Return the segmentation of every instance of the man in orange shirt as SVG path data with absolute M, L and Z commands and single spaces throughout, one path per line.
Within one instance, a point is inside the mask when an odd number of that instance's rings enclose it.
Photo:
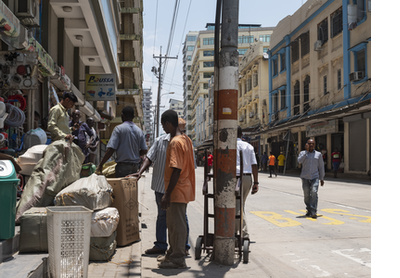
M 275 168 L 275 165 L 276 159 L 272 152 L 270 152 L 269 161 L 269 165 L 270 177 L 269 175 L 270 179 L 272 176 L 272 172 L 274 172 L 276 178 L 277 176 Z
M 167 223 L 169 247 L 165 256 L 158 259 L 161 261 L 158 266 L 161 268 L 186 268 L 185 258 L 186 252 L 185 247 L 186 243 L 187 231 L 186 213 L 187 203 L 195 200 L 195 171 L 192 142 L 188 136 L 181 132 L 178 126 L 178 116 L 176 112 L 170 109 L 166 111 L 162 114 L 161 121 L 164 131 L 170 134 L 170 142 L 167 149 L 165 171 L 164 175 L 165 193 L 161 201 L 161 207 L 167 210 Z

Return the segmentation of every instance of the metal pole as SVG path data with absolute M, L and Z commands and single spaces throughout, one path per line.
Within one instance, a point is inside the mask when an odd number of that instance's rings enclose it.
M 236 158 L 237 124 L 238 70 L 238 54 L 237 50 L 238 38 L 238 26 L 239 0 L 222 0 L 222 19 L 221 42 L 221 53 L 218 48 L 214 50 L 215 55 L 219 55 L 219 68 L 215 68 L 215 76 L 217 80 L 215 84 L 214 108 L 214 128 L 215 164 L 214 168 L 215 220 L 214 253 L 215 262 L 226 265 L 233 265 L 235 254 L 235 222 L 236 200 L 235 196 L 236 178 Z

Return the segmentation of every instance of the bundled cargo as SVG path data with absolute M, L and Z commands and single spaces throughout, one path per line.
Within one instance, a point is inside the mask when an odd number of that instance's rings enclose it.
M 117 244 L 116 239 L 116 231 L 114 231 L 111 236 L 107 237 L 91 237 L 90 241 L 90 245 L 89 260 L 92 261 L 109 261 L 115 252 Z
M 117 228 L 119 221 L 119 214 L 117 209 L 112 207 L 110 207 L 94 212 L 93 211 L 91 222 L 91 237 L 108 237 L 112 235 L 112 234 Z
M 113 178 L 111 179 L 107 179 L 110 184 L 113 188 L 114 194 L 114 200 L 112 206 L 118 209 L 120 216 L 120 220 L 117 229 L 117 246 L 124 246 L 134 242 L 140 239 L 139 221 L 138 206 L 138 197 L 137 178 Z
M 47 226 L 47 212 L 45 207 L 34 207 L 24 212 L 20 219 L 20 230 L 19 251 L 23 253 L 26 252 L 48 252 Z
M 34 168 L 30 178 L 24 188 L 24 190 L 20 200 L 17 205 L 16 222 L 18 223 L 20 218 L 25 211 L 32 207 L 45 207 L 53 204 L 54 198 L 61 190 L 70 184 L 79 179 L 80 176 L 81 166 L 85 158 L 80 148 L 76 144 L 68 142 L 64 140 L 58 140 L 49 145 L 45 150 L 43 154 L 43 158 L 38 162 Z
M 100 175 L 92 174 L 91 176 L 84 178 L 79 179 L 61 191 L 57 194 L 54 200 L 56 206 L 73 206 L 77 205 L 84 206 L 92 210 L 100 210 L 105 208 L 111 205 L 112 201 L 112 195 L 113 189 L 109 184 L 104 176 Z

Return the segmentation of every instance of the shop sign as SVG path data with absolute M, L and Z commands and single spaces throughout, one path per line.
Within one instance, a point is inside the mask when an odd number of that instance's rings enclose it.
M 5 4 L 1 1 L 0 2 L 0 32 L 5 35 L 10 37 L 14 37 L 15 38 L 19 36 L 20 32 L 19 33 L 20 27 L 20 23 L 18 19 Z
M 333 133 L 337 133 L 338 131 L 338 120 L 328 120 L 330 121 L 326 121 L 315 123 L 311 125 L 307 126 L 306 132 L 306 136 L 308 137 L 312 137 L 322 135 Z
M 0 54 L 0 90 L 12 90 L 37 89 L 38 85 L 37 66 L 38 62 L 37 53 L 33 52 L 23 51 L 17 51 L 13 52 L 9 51 L 2 51 Z
M 116 101 L 116 78 L 115 74 L 86 74 L 86 84 L 85 99 L 93 101 Z
M 29 48 L 33 45 L 35 50 L 33 51 L 37 52 L 38 56 L 39 65 L 39 70 L 41 74 L 43 77 L 54 76 L 55 74 L 55 63 L 51 56 L 50 56 L 40 44 L 40 43 L 33 38 L 29 38 L 29 44 L 27 48 Z

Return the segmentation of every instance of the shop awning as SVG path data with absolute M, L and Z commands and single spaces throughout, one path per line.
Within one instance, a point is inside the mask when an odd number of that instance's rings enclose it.
M 101 117 L 100 115 L 88 101 L 85 101 L 84 105 L 80 106 L 79 105 L 79 110 L 89 117 L 91 117 L 93 118 L 95 122 L 97 122 L 101 121 Z
M 72 93 L 73 92 L 78 99 L 78 105 L 85 105 L 85 99 L 83 95 L 79 90 L 73 83 L 71 86 Z

